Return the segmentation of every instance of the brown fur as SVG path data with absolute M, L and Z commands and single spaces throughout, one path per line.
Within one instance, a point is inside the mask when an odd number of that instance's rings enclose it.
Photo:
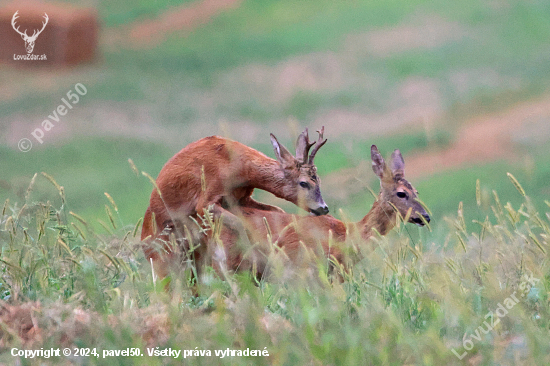
M 417 193 L 410 183 L 404 179 L 404 164 L 400 153 L 397 149 L 392 156 L 392 168 L 387 167 L 374 144 L 371 150 L 374 170 L 381 180 L 381 189 L 376 201 L 365 217 L 356 223 L 345 223 L 329 215 L 316 217 L 310 216 L 298 216 L 274 211 L 270 212 L 248 207 L 235 207 L 234 212 L 239 213 L 246 226 L 251 242 L 257 243 L 257 247 L 252 250 L 238 247 L 235 234 L 223 229 L 220 236 L 225 255 L 213 254 L 214 265 L 218 270 L 221 265 L 230 271 L 257 268 L 257 274 L 261 275 L 267 267 L 267 259 L 272 248 L 269 247 L 267 223 L 272 235 L 271 242 L 281 249 L 295 266 L 304 263 L 305 248 L 326 257 L 332 257 L 342 265 L 348 238 L 356 235 L 366 241 L 377 232 L 385 236 L 396 224 L 397 209 L 402 217 L 406 217 L 410 209 L 409 222 L 419 223 L 421 214 L 428 223 L 430 219 L 424 209 L 416 200 Z M 397 192 L 407 192 L 408 198 L 397 197 Z M 211 254 L 217 250 L 210 248 Z
M 272 141 L 279 161 L 274 160 L 257 151 L 238 142 L 213 135 L 190 144 L 169 160 L 162 169 L 156 181 L 162 196 L 154 188 L 144 218 L 141 236 L 146 257 L 154 263 L 156 272 L 162 277 L 167 275 L 174 256 L 174 247 L 169 244 L 171 232 L 182 242 L 194 241 L 195 245 L 202 240 L 196 226 L 189 217 L 197 218 L 205 214 L 205 208 L 211 207 L 215 218 L 224 217 L 224 222 L 232 230 L 241 223 L 236 217 L 225 210 L 226 206 L 237 205 L 269 211 L 281 211 L 281 209 L 254 201 L 250 196 L 255 188 L 263 189 L 298 205 L 306 210 L 327 209 L 319 190 L 320 181 L 316 174 L 315 166 L 295 158 L 272 135 Z M 301 146 L 309 144 L 307 130 L 297 139 Z M 184 240 L 186 228 L 191 231 L 192 237 Z M 298 147 L 297 156 L 309 153 Z M 307 182 L 308 189 L 301 187 L 300 182 Z M 153 242 L 157 239 L 161 239 L 156 247 Z

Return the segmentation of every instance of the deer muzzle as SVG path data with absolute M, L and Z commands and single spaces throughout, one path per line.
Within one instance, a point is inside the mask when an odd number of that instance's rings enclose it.
M 327 205 L 323 205 L 325 206 L 321 206 L 316 209 L 310 209 L 310 212 L 317 216 L 319 216 L 324 215 L 329 213 L 329 209 Z
M 424 226 L 425 224 L 421 217 L 415 217 L 413 218 L 411 218 L 410 222 L 411 221 L 419 226 Z M 429 223 L 431 219 L 429 215 L 427 214 L 422 214 L 423 218 L 424 218 L 425 222 Z

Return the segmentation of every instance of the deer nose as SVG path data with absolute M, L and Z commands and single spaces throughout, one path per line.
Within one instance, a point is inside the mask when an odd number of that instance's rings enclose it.
M 425 224 L 421 217 L 415 217 L 410 219 L 410 222 L 412 222 L 420 226 L 424 226 Z M 427 224 L 428 222 L 429 224 L 430 220 L 431 220 L 429 215 L 427 214 L 422 214 L 422 216 Z
M 311 210 L 311 212 L 317 216 L 319 216 L 324 215 L 329 213 L 329 209 L 328 206 L 324 205 L 326 206 L 321 206 L 318 208 L 314 210 Z

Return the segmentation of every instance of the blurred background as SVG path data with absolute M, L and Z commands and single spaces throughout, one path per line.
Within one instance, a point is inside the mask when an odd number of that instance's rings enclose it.
M 521 197 L 505 173 L 512 172 L 541 210 L 550 198 L 550 2 L 542 0 L 378 1 L 305 1 L 173 0 L 99 1 L 44 3 L 15 3 L 0 5 L 0 37 L 3 49 L 0 75 L 0 198 L 20 207 L 28 200 L 61 201 L 56 188 L 41 175 L 29 196 L 26 190 L 35 172 L 46 172 L 66 190 L 66 206 L 89 221 L 106 220 L 104 191 L 113 197 L 126 224 L 133 224 L 144 214 L 152 187 L 147 178 L 133 173 L 128 160 L 155 178 L 166 161 L 188 143 L 215 133 L 243 142 L 274 158 L 268 135 L 272 132 L 290 149 L 302 128 L 309 127 L 312 139 L 323 125 L 328 142 L 315 159 L 322 179 L 322 193 L 334 216 L 357 220 L 368 212 L 379 186 L 370 166 L 370 146 L 375 143 L 386 157 L 397 147 L 404 155 L 407 176 L 431 210 L 434 233 L 417 233 L 429 237 L 445 234 L 445 216 L 455 213 L 462 200 L 468 221 L 485 218 L 487 211 L 476 209 L 476 179 L 480 180 L 478 201 L 487 210 L 496 189 L 502 202 L 520 203 Z M 27 55 L 23 41 L 10 24 L 16 9 L 21 31 L 41 28 L 46 12 L 50 21 L 37 38 L 33 54 L 47 56 L 47 61 L 14 60 L 14 55 Z M 293 206 L 258 191 L 256 197 L 296 213 Z M 65 98 L 71 105 L 63 115 L 55 113 Z M 35 137 L 37 128 L 43 131 L 42 144 Z M 27 152 L 28 146 L 19 142 L 26 137 L 33 145 Z

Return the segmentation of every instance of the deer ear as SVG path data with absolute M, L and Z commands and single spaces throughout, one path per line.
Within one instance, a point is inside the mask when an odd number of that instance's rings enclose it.
M 383 178 L 384 172 L 386 167 L 385 162 L 383 158 L 380 154 L 376 146 L 377 145 L 372 145 L 371 148 L 371 152 L 372 168 L 375 174 L 381 179 Z
M 314 143 L 315 145 L 315 141 L 313 144 L 309 144 L 308 128 L 304 128 L 306 129 L 299 135 L 297 140 L 296 143 L 296 160 L 302 164 L 307 162 L 309 150 Z
M 281 145 L 273 134 L 270 134 L 271 140 L 275 153 L 277 160 L 284 166 L 288 166 L 292 164 L 296 160 L 292 154 L 282 145 Z
M 404 177 L 405 173 L 405 167 L 404 160 L 401 153 L 400 154 L 400 150 L 396 149 L 392 154 L 391 159 L 392 159 L 391 164 L 391 170 L 394 177 L 400 177 L 400 178 Z

